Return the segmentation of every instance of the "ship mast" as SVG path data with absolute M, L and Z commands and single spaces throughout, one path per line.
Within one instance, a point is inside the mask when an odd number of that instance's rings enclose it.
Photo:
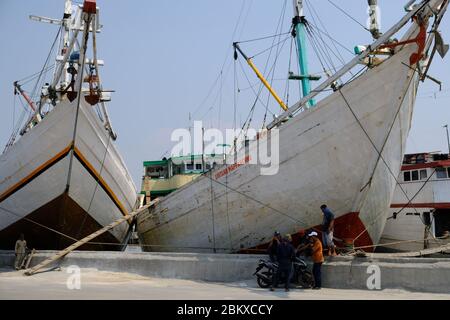
M 415 16 L 419 15 L 423 17 L 430 17 L 435 15 L 434 10 L 438 9 L 437 17 L 441 17 L 447 9 L 448 4 L 448 0 L 444 1 L 442 5 L 438 6 L 438 5 L 441 0 L 423 0 L 421 3 L 414 7 L 399 21 L 384 33 L 365 50 L 360 53 L 325 81 L 308 94 L 273 121 L 267 126 L 269 130 L 276 126 L 289 117 L 294 115 L 297 111 L 307 104 L 307 102 L 314 98 L 333 83 L 342 77 L 367 57 L 380 48 L 386 47 L 386 43 Z M 409 39 L 410 42 L 417 41 L 414 39 Z M 440 21 L 436 24 L 439 25 Z
M 54 107 L 63 96 L 67 97 L 69 101 L 73 101 L 79 94 L 83 94 L 86 101 L 92 105 L 100 104 L 101 112 L 103 116 L 101 119 L 106 129 L 114 141 L 117 136 L 112 127 L 105 103 L 110 101 L 110 94 L 111 90 L 103 90 L 100 82 L 99 67 L 103 65 L 103 61 L 97 59 L 96 33 L 100 33 L 101 25 L 99 22 L 99 10 L 96 6 L 95 0 L 84 0 L 83 5 L 78 5 L 73 15 L 73 0 L 65 0 L 64 13 L 62 19 L 55 19 L 31 15 L 29 19 L 52 24 L 61 25 L 60 45 L 54 75 L 51 83 L 45 86 L 46 94 L 42 94 L 40 106 L 48 100 Z M 89 33 L 93 33 L 93 48 L 94 58 L 90 60 L 86 58 L 86 51 L 81 47 L 77 40 L 80 32 L 83 32 L 83 40 Z M 84 68 L 89 72 L 85 82 L 89 82 L 89 88 L 77 90 L 85 79 L 82 76 Z M 85 8 L 89 8 L 89 14 L 91 21 L 85 21 Z M 86 32 L 86 24 L 89 25 Z M 90 93 L 85 95 L 86 91 Z
M 370 31 L 372 35 L 375 40 L 379 38 L 381 35 L 378 18 L 378 5 L 377 0 L 368 0 L 369 9 L 370 23 Z
M 60 48 L 60 53 L 63 57 L 69 48 L 70 35 L 71 29 L 72 4 L 72 0 L 65 0 L 65 8 L 63 17 L 62 22 L 62 42 Z M 60 82 L 60 87 L 63 88 L 69 83 L 69 73 L 67 72 L 68 66 L 67 61 L 62 69 L 64 74 Z
M 308 96 L 311 91 L 311 80 L 315 80 L 309 75 L 307 53 L 306 30 L 306 26 L 307 22 L 304 16 L 303 11 L 303 0 L 293 0 L 294 10 L 293 26 L 292 35 L 296 38 L 298 54 L 299 66 L 299 76 L 290 75 L 290 79 L 301 80 L 302 98 Z M 308 103 L 308 107 L 313 107 L 315 104 L 315 102 L 312 98 Z

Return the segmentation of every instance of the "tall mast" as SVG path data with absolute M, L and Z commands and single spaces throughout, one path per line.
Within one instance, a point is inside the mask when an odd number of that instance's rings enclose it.
M 305 18 L 303 14 L 303 0 L 293 0 L 294 9 L 293 28 L 293 35 L 295 36 L 297 43 L 298 54 L 299 64 L 299 76 L 295 77 L 291 78 L 301 80 L 302 97 L 305 97 L 309 95 L 311 91 L 311 87 L 310 78 L 308 67 L 306 37 L 306 22 Z M 308 107 L 311 107 L 315 105 L 315 102 L 312 98 L 308 103 Z
M 378 4 L 377 0 L 368 0 L 369 9 L 370 23 L 370 31 L 374 39 L 378 39 L 381 35 L 378 18 Z
M 310 94 L 302 99 L 270 123 L 267 127 L 269 130 L 276 126 L 289 116 L 291 116 L 301 108 L 309 101 L 315 97 L 321 92 L 343 76 L 367 57 L 381 47 L 385 46 L 386 42 L 408 23 L 414 16 L 419 15 L 427 18 L 433 16 L 435 11 L 438 11 L 438 17 L 442 17 L 447 9 L 448 1 L 436 0 L 423 0 L 421 3 L 414 7 L 399 21 L 369 46 L 370 50 L 366 50 L 355 57 L 333 75 L 314 89 Z M 440 23 L 438 19 L 434 28 L 437 29 Z
M 63 17 L 62 22 L 62 36 L 61 51 L 60 53 L 63 57 L 69 47 L 70 35 L 71 30 L 72 0 L 65 0 L 65 8 Z M 69 73 L 67 72 L 68 64 L 66 61 L 63 71 L 63 76 L 61 77 L 60 84 L 61 87 L 65 87 L 69 82 Z

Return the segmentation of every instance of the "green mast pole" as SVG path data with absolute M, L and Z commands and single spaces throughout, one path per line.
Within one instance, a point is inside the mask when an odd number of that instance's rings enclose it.
M 296 77 L 290 77 L 293 79 L 301 80 L 302 97 L 309 95 L 311 91 L 311 78 L 309 74 L 308 65 L 307 55 L 306 36 L 306 27 L 305 25 L 306 21 L 303 15 L 303 0 L 294 0 L 294 13 L 293 24 L 295 32 L 295 37 L 297 42 L 299 65 L 299 69 L 300 75 Z M 308 107 L 313 107 L 315 104 L 315 102 L 312 98 L 308 103 Z

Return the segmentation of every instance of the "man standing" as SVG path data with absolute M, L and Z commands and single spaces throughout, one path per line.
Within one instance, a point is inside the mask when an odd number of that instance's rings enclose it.
M 334 221 L 335 217 L 334 215 L 328 207 L 325 204 L 320 207 L 322 211 L 323 215 L 322 232 L 322 240 L 323 244 L 325 247 L 328 254 L 329 255 L 336 255 L 334 242 L 333 241 Z
M 321 281 L 321 268 L 322 264 L 324 261 L 324 259 L 322 251 L 323 250 L 322 245 L 320 241 L 317 236 L 318 236 L 317 232 L 313 231 L 308 236 L 310 239 L 312 249 L 313 271 L 314 281 L 314 285 L 313 289 L 321 289 L 322 284 Z
M 276 261 L 277 250 L 279 245 L 281 241 L 281 234 L 277 231 L 275 231 L 272 239 L 269 245 L 268 250 L 269 256 L 271 261 L 274 262 Z
M 274 287 L 277 287 L 280 278 L 284 273 L 285 279 L 285 291 L 289 291 L 289 289 L 292 273 L 292 262 L 295 256 L 295 249 L 289 241 L 287 236 L 282 238 L 282 240 L 277 249 L 277 256 L 278 267 L 277 271 L 274 276 L 270 290 L 274 292 Z
M 23 233 L 21 233 L 20 236 L 19 240 L 16 241 L 15 248 L 15 257 L 16 255 L 15 264 L 15 269 L 18 270 L 19 270 L 22 264 L 24 257 L 25 259 L 27 246 Z

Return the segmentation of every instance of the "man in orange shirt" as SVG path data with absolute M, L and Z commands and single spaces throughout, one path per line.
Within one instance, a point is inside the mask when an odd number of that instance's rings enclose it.
M 321 289 L 321 268 L 322 264 L 324 261 L 322 244 L 318 237 L 318 236 L 317 232 L 313 231 L 312 232 L 308 234 L 309 239 L 311 244 L 310 245 L 312 248 L 312 253 L 313 267 L 314 285 L 313 289 Z

